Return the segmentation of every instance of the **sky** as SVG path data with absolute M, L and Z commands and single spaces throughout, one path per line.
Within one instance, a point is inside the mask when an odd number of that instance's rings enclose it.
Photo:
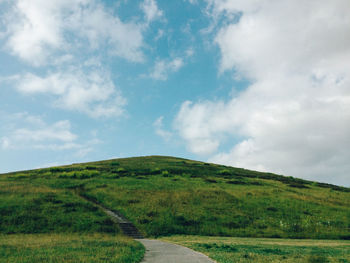
M 223 164 L 346 186 L 350 186 L 350 3 L 346 0 L 169 0 L 0 0 L 0 173 L 19 170 L 123 157 L 151 155 L 168 155 Z

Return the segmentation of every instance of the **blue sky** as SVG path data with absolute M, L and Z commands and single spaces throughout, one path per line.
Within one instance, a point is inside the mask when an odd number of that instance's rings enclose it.
M 140 1 L 68 0 L 0 0 L 0 156 L 0 172 L 122 157 L 149 155 L 170 155 L 231 165 L 349 186 L 350 156 L 350 10 L 347 0 L 328 1 L 260 0 L 251 1 L 235 0 L 178 1 L 144 0 Z

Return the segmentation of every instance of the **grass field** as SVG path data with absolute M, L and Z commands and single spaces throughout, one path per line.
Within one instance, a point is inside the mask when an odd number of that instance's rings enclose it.
M 346 188 L 277 175 L 169 157 L 152 157 L 129 158 L 29 171 L 0 175 L 0 233 L 96 232 L 115 232 L 119 231 L 102 212 L 78 195 L 99 203 L 110 209 L 117 209 L 133 222 L 146 236 L 152 237 L 182 234 L 214 236 L 269 237 L 294 238 L 350 239 L 350 189 Z
M 119 235 L 101 234 L 66 234 L 61 233 L 59 234 L 28 234 L 0 235 L 0 262 L 22 263 L 24 262 L 29 263 L 48 262 L 46 263 L 77 262 L 92 262 L 134 263 L 138 262 L 142 259 L 144 252 L 144 247 L 139 243 L 128 238 Z
M 282 259 L 287 262 L 349 262 L 348 247 L 341 245 L 331 247 L 295 245 L 290 242 L 279 239 L 281 243 L 271 244 L 267 243 L 255 244 L 259 239 L 251 239 L 252 243 L 242 243 L 242 239 L 225 239 L 216 236 L 268 238 L 301 238 L 350 240 L 350 189 L 348 188 L 277 175 L 171 157 L 151 156 L 144 157 L 120 159 L 10 173 L 0 175 L 0 262 L 137 262 L 144 251 L 143 247 L 121 235 L 120 229 L 94 203 L 98 203 L 111 210 L 118 210 L 134 223 L 146 237 L 161 237 L 180 235 L 213 236 L 202 241 L 185 244 L 208 254 L 220 262 L 278 262 Z M 346 244 L 339 241 L 333 241 L 337 244 Z M 235 240 L 240 240 L 238 245 Z
M 161 238 L 161 240 L 168 241 L 188 247 L 201 252 L 207 255 L 219 263 L 246 263 L 250 262 L 265 263 L 271 262 L 300 263 L 318 263 L 329 262 L 346 263 L 350 262 L 350 241 L 326 240 L 302 240 L 280 239 L 241 238 L 221 237 L 178 236 L 177 236 Z

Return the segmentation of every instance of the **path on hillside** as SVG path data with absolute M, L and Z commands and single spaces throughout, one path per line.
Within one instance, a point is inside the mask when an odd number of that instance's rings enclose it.
M 156 240 L 143 239 L 142 235 L 139 232 L 133 224 L 117 211 L 112 211 L 97 203 L 93 201 L 88 199 L 84 196 L 77 194 L 82 198 L 88 201 L 101 209 L 116 223 L 118 223 L 124 233 L 129 236 L 142 243 L 146 249 L 145 253 L 144 258 L 140 263 L 216 263 L 205 255 L 182 246 Z
M 140 263 L 215 263 L 211 259 L 206 256 L 205 255 L 182 246 L 160 241 L 156 240 L 142 239 L 135 239 L 141 243 L 146 247 L 146 252 L 143 261 Z

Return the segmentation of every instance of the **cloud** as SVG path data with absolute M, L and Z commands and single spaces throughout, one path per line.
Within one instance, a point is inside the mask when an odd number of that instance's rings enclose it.
M 7 46 L 13 54 L 18 56 L 22 59 L 36 65 L 42 64 L 49 53 L 51 49 L 56 49 L 61 48 L 64 43 L 64 40 L 62 35 L 63 21 L 61 10 L 68 6 L 69 1 L 39 1 L 41 0 L 28 1 L 20 0 L 13 3 L 10 14 L 7 14 L 7 29 L 9 36 Z M 74 7 L 74 2 L 72 4 Z
M 81 11 L 74 14 L 69 23 L 74 32 L 75 32 L 83 38 L 88 38 L 91 49 L 98 50 L 104 47 L 110 54 L 124 58 L 132 62 L 141 62 L 145 59 L 142 50 L 144 44 L 143 39 L 143 35 L 144 25 L 132 21 L 130 22 L 124 22 L 117 16 L 106 10 L 103 5 L 95 1 L 89 0 L 87 5 Z
M 198 4 L 198 1 L 196 0 L 183 0 L 186 2 L 187 1 L 191 4 L 196 5 L 194 4 Z
M 180 70 L 185 64 L 185 60 L 187 59 L 187 60 L 195 54 L 193 47 L 189 47 L 188 49 L 184 51 L 182 56 L 173 57 L 172 59 L 159 59 L 156 61 L 153 69 L 149 76 L 154 79 L 163 81 L 167 80 L 170 73 L 174 73 Z
M 216 104 L 209 102 L 194 104 L 189 101 L 183 103 L 174 123 L 177 130 L 180 136 L 185 139 L 188 143 L 188 147 L 191 152 L 198 154 L 209 154 L 214 152 L 218 148 L 219 144 L 219 140 L 213 136 L 216 131 L 218 127 L 216 122 L 220 122 L 219 118 L 216 118 L 220 111 Z M 222 123 L 226 125 L 226 120 Z
M 28 73 L 22 76 L 18 76 L 16 81 L 15 88 L 20 92 L 27 95 L 36 94 L 52 94 L 56 98 L 53 105 L 62 109 L 76 111 L 83 113 L 95 118 L 104 117 L 116 117 L 121 116 L 124 112 L 123 108 L 126 104 L 126 100 L 115 87 L 108 74 L 104 72 L 95 70 L 84 72 L 79 69 L 72 69 L 69 71 L 53 73 L 43 77 Z
M 192 57 L 193 56 L 195 52 L 193 48 L 191 47 L 187 49 L 185 53 L 187 57 Z
M 72 131 L 71 122 L 68 120 L 62 120 L 50 123 L 45 122 L 40 116 L 31 115 L 25 112 L 11 114 L 4 112 L 0 112 L 0 120 L 2 124 L 0 128 L 1 137 L 0 138 L 0 150 L 5 152 L 26 150 L 49 151 L 61 151 L 70 152 L 79 159 L 85 156 L 90 152 L 94 150 L 94 146 L 102 142 L 93 134 L 93 138 L 81 143 L 78 135 Z
M 1 140 L 1 147 L 2 149 L 6 149 L 9 148 L 10 144 L 10 140 L 6 137 L 2 137 Z
M 163 12 L 162 11 L 158 9 L 157 2 L 154 0 L 144 0 L 144 1 L 141 5 L 141 9 L 144 11 L 147 22 L 149 23 L 153 21 L 162 17 L 163 16 Z
M 154 37 L 154 41 L 158 41 L 160 39 L 165 36 L 165 33 L 163 29 L 158 29 L 156 36 Z
M 169 72 L 170 73 L 176 72 L 184 65 L 184 61 L 181 57 L 177 57 L 169 61 L 167 60 L 160 60 L 156 61 L 155 65 L 152 72 L 151 71 L 150 77 L 157 80 L 163 80 L 163 81 L 167 80 Z
M 207 7 L 213 16 L 223 16 L 225 21 L 219 29 L 214 40 L 221 52 L 220 72 L 231 71 L 235 76 L 249 80 L 251 84 L 237 96 L 219 101 L 184 102 L 174 123 L 175 127 L 188 144 L 189 149 L 194 153 L 205 154 L 212 161 L 253 169 L 264 170 L 333 183 L 349 185 L 350 131 L 350 44 L 350 7 L 347 0 L 327 1 L 276 1 L 218 1 L 210 0 Z M 232 149 L 226 151 L 220 150 L 220 146 L 226 146 L 229 141 Z M 231 21 L 232 16 L 240 17 L 237 23 Z
M 166 141 L 169 141 L 172 136 L 172 133 L 168 131 L 166 131 L 163 127 L 163 116 L 160 116 L 153 124 L 153 125 L 155 129 L 156 134 L 161 137 Z
M 97 50 L 102 48 L 106 50 L 112 55 L 121 57 L 133 62 L 140 62 L 144 60 L 142 51 L 143 43 L 143 33 L 144 25 L 133 22 L 122 22 L 119 17 L 113 14 L 102 5 L 100 1 L 94 0 L 53 0 L 49 1 L 43 0 L 35 0 L 31 1 L 21 0 L 17 0 L 8 4 L 7 11 L 3 13 L 4 24 L 6 28 L 6 45 L 8 50 L 14 55 L 34 66 L 41 66 L 51 63 L 53 55 L 65 54 L 72 51 L 75 46 L 78 51 L 82 51 L 82 47 Z M 86 47 L 85 41 L 88 41 L 90 47 Z M 158 15 L 159 11 L 153 14 L 154 18 Z
M 29 148 L 36 149 L 66 150 L 71 149 L 78 149 L 83 147 L 75 142 L 79 137 L 71 131 L 71 123 L 67 120 L 58 121 L 51 124 L 47 124 L 39 117 L 30 115 L 27 113 L 18 113 L 16 114 L 8 114 L 1 117 L 1 121 L 4 125 L 1 130 L 2 134 L 5 134 L 0 138 L 2 149 L 4 150 Z
M 13 137 L 16 141 L 30 141 L 34 142 L 51 141 L 71 142 L 75 140 L 77 136 L 70 132 L 70 122 L 66 120 L 65 121 L 61 121 L 54 123 L 54 124 L 43 129 L 38 129 L 36 130 L 24 128 L 18 129 L 14 132 Z

